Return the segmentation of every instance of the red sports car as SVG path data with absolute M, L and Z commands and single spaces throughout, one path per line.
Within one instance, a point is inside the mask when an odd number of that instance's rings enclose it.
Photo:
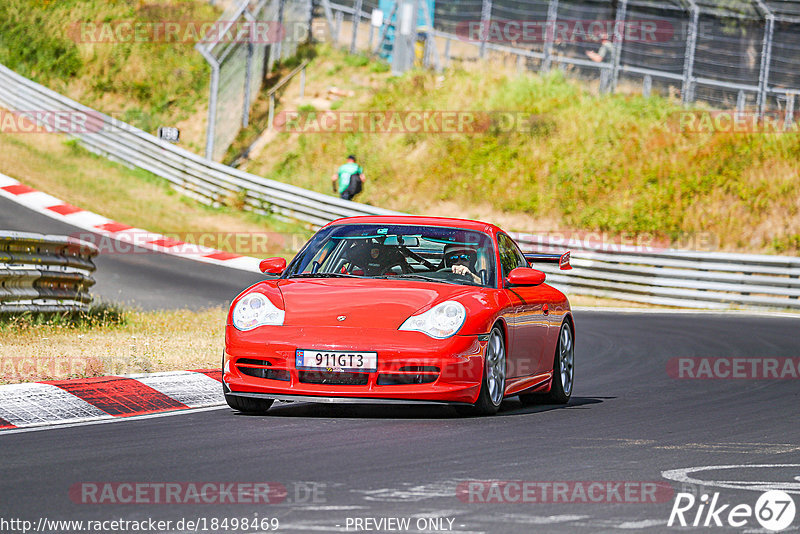
M 569 269 L 569 255 L 523 254 L 511 237 L 493 224 L 466 220 L 410 216 L 368 216 L 336 220 L 319 230 L 288 265 L 282 257 L 263 260 L 261 270 L 279 277 L 257 283 L 234 298 L 227 320 L 223 366 L 223 385 L 226 401 L 234 409 L 245 412 L 266 412 L 275 399 L 318 402 L 446 403 L 463 413 L 494 414 L 505 397 L 517 395 L 524 402 L 567 403 L 573 390 L 574 362 L 574 322 L 566 296 L 544 283 L 545 274 L 529 267 L 535 261 L 558 262 L 562 269 Z

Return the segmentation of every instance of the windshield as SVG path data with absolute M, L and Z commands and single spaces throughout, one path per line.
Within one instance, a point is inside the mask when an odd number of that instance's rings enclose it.
M 288 267 L 283 277 L 345 277 L 403 279 L 491 287 L 495 286 L 495 258 L 491 238 L 484 233 L 456 228 L 407 225 L 346 224 L 329 227 L 316 234 L 294 259 Z

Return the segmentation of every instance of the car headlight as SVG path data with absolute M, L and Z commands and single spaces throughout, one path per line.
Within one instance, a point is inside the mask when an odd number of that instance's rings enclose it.
M 266 296 L 260 293 L 250 293 L 239 300 L 234 308 L 232 318 L 233 325 L 239 330 L 246 331 L 264 325 L 282 325 L 284 321 L 285 311 L 281 310 L 274 306 Z
M 466 311 L 464 307 L 461 303 L 453 301 L 446 301 L 435 306 L 429 310 L 418 315 L 413 315 L 406 320 L 399 328 L 399 330 L 418 331 L 437 339 L 444 339 L 453 336 L 462 326 L 466 318 Z

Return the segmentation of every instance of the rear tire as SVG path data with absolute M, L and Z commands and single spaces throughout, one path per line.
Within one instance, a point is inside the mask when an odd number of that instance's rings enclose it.
M 461 415 L 492 415 L 497 413 L 504 397 L 506 377 L 506 354 L 503 334 L 500 326 L 495 326 L 491 332 L 484 359 L 484 367 L 480 393 L 476 403 L 470 406 L 456 406 L 456 411 Z
M 527 406 L 537 404 L 565 404 L 569 402 L 572 392 L 574 380 L 574 337 L 572 329 L 568 322 L 564 322 L 560 330 L 553 363 L 553 377 L 550 392 L 543 394 L 523 394 L 518 396 L 523 405 Z
M 235 396 L 226 394 L 225 399 L 230 408 L 243 413 L 250 413 L 254 414 L 267 412 L 273 404 L 274 399 L 260 399 Z

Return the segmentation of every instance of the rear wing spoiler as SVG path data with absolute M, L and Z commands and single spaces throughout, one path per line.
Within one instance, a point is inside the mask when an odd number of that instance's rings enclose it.
M 548 263 L 557 263 L 561 270 L 568 270 L 572 269 L 570 262 L 570 250 L 562 254 L 527 253 L 523 254 L 529 263 L 547 262 Z

